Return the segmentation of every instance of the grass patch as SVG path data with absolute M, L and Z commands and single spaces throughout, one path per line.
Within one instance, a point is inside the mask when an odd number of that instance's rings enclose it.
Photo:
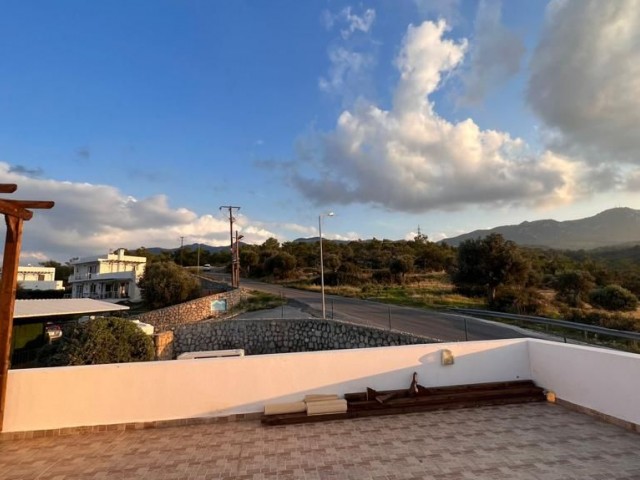
M 401 285 L 384 285 L 371 283 L 363 286 L 325 286 L 325 293 L 353 298 L 357 298 L 404 306 L 433 309 L 443 309 L 455 307 L 462 308 L 485 308 L 485 299 L 469 297 L 456 293 L 454 287 L 446 273 L 431 273 L 426 275 L 421 275 L 419 281 Z M 290 287 L 319 292 L 322 287 L 303 282 L 296 282 L 288 285 Z
M 281 306 L 287 303 L 286 299 L 281 296 L 263 292 L 252 291 L 250 296 L 239 303 L 236 308 L 240 310 L 249 312 L 253 311 L 273 309 Z

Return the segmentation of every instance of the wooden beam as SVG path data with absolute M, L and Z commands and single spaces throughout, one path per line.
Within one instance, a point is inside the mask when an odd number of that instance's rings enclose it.
M 0 214 L 8 215 L 10 216 L 19 218 L 23 220 L 31 220 L 33 213 L 15 204 L 8 200 L 0 199 Z
M 54 205 L 54 201 L 41 201 L 19 200 L 4 200 L 21 208 L 28 209 L 51 209 Z
M 12 193 L 16 191 L 17 189 L 17 185 L 15 184 L 0 184 L 0 193 Z
M 5 215 L 5 220 L 7 227 L 4 251 L 2 276 L 0 282 L 0 433 L 3 429 L 8 372 L 10 365 L 11 339 L 13 324 L 13 318 L 16 294 L 19 260 L 22 237 L 23 219 L 15 216 Z

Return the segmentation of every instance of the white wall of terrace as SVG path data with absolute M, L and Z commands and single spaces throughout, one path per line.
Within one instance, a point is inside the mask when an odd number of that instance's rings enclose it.
M 297 401 L 309 393 L 343 393 L 363 391 L 368 387 L 383 390 L 409 387 L 414 370 L 421 385 L 435 386 L 530 379 L 528 346 L 525 339 L 421 345 L 251 356 L 231 358 L 188 360 L 15 370 L 9 372 L 4 425 L 4 432 L 43 430 L 71 427 L 155 421 L 260 412 L 266 403 Z M 450 349 L 455 357 L 455 365 L 441 366 L 441 349 Z
M 640 355 L 592 347 L 577 346 L 532 339 L 507 340 L 451 343 L 223 358 L 18 370 L 9 370 L 4 426 L 4 432 L 13 432 L 220 416 L 261 411 L 266 403 L 296 401 L 310 393 L 344 393 L 362 391 L 369 387 L 379 390 L 407 388 L 414 370 L 423 386 L 437 386 L 530 379 L 545 389 L 554 391 L 558 399 L 640 426 Z M 443 366 L 440 362 L 442 348 L 451 350 L 455 358 L 454 365 Z
M 529 353 L 532 379 L 539 385 L 555 393 L 558 399 L 625 421 L 640 425 L 640 355 L 601 348 L 579 346 L 540 340 L 529 340 Z

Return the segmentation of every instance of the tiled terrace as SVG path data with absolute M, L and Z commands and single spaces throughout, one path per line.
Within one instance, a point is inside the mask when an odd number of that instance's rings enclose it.
M 505 479 L 578 479 L 583 480 L 640 479 L 640 435 L 556 405 L 546 404 L 529 404 L 381 417 L 281 427 L 263 427 L 256 421 L 251 421 L 141 430 L 103 432 L 0 442 L 0 476 L 3 480 L 32 479 L 298 479 L 444 479 L 448 480 Z

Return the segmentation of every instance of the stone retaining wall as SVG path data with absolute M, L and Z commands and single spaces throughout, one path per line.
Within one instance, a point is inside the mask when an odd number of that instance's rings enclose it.
M 136 315 L 135 317 L 142 322 L 150 324 L 154 326 L 157 332 L 165 331 L 179 325 L 189 324 L 207 319 L 212 319 L 228 315 L 228 311 L 235 307 L 247 294 L 243 288 L 216 294 L 203 297 L 173 306 Z M 226 311 L 214 309 L 214 302 L 226 300 Z
M 434 343 L 437 340 L 405 333 L 389 331 L 372 327 L 366 327 L 339 321 L 315 319 L 247 320 L 231 320 L 210 322 L 206 321 L 195 324 L 179 325 L 174 328 L 174 352 L 176 356 L 182 353 L 196 351 L 236 349 L 243 348 L 246 355 L 361 348 L 383 346 Z
M 170 360 L 174 358 L 173 345 L 174 347 L 174 336 L 173 331 L 169 330 L 164 332 L 158 333 L 153 335 L 155 350 L 155 360 Z

